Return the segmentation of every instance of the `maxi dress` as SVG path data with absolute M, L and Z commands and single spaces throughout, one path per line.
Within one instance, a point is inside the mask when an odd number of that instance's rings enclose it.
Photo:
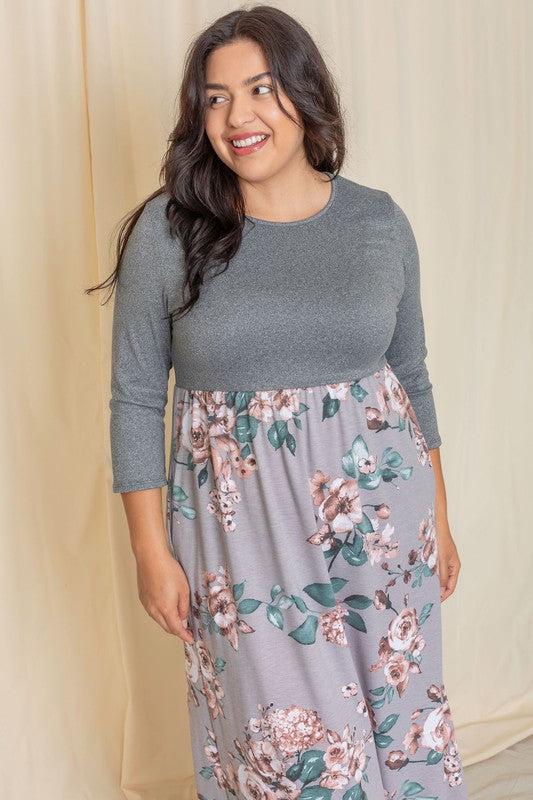
M 334 383 L 290 384 L 244 390 L 191 388 L 181 384 L 177 373 L 172 402 L 172 436 L 168 464 L 166 517 L 169 547 L 184 569 L 192 591 L 188 622 L 195 643 L 184 643 L 190 730 L 198 800 L 450 800 L 468 797 L 442 670 L 441 614 L 435 510 L 435 478 L 429 447 L 406 389 L 384 353 L 373 371 Z

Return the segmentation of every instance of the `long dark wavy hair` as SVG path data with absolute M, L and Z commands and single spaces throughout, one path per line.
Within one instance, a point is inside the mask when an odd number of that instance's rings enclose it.
M 190 310 L 199 297 L 201 286 L 208 272 L 216 275 L 226 270 L 240 246 L 245 218 L 245 206 L 237 175 L 216 154 L 205 132 L 205 67 L 208 56 L 218 47 L 240 40 L 250 40 L 261 47 L 271 73 L 274 94 L 280 108 L 294 123 L 299 124 L 282 105 L 277 91 L 280 84 L 301 116 L 307 161 L 318 171 L 339 174 L 345 155 L 345 131 L 338 90 L 321 54 L 307 30 L 295 19 L 280 9 L 267 5 L 258 5 L 249 9 L 242 7 L 220 17 L 196 37 L 187 50 L 179 96 L 179 113 L 177 123 L 169 138 L 159 177 L 160 187 L 127 215 L 119 230 L 116 246 L 116 267 L 104 282 L 84 290 L 88 294 L 99 289 L 110 288 L 109 300 L 117 282 L 124 250 L 130 235 L 145 206 L 150 200 L 167 191 L 169 195 L 166 211 L 171 237 L 180 236 L 184 262 L 183 300 L 187 287 L 189 296 L 179 308 L 173 310 L 169 317 L 178 317 Z M 226 264 L 220 272 L 214 272 L 213 267 Z

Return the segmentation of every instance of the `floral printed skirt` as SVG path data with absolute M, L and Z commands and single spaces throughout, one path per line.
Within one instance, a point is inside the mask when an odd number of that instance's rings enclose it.
M 467 790 L 442 673 L 441 615 L 435 519 L 435 481 L 429 450 L 406 392 L 388 362 L 381 369 L 354 382 L 247 392 L 174 389 L 172 442 L 167 499 L 167 543 L 186 573 L 191 591 L 189 622 L 195 641 L 185 647 L 191 739 L 198 800 L 407 800 L 464 800 Z

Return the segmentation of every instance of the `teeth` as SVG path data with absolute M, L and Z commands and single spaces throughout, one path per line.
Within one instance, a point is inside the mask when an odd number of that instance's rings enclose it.
M 237 147 L 242 147 L 249 146 L 255 143 L 263 140 L 268 137 L 265 135 L 259 135 L 261 136 L 256 136 L 243 140 L 232 140 L 232 144 Z

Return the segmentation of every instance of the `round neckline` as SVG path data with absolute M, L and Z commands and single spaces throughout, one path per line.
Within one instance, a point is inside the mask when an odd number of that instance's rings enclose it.
M 328 212 L 333 205 L 337 194 L 337 182 L 336 177 L 330 171 L 325 171 L 324 174 L 327 174 L 330 178 L 331 191 L 329 199 L 326 205 L 320 210 L 314 214 L 301 220 L 285 221 L 277 221 L 267 220 L 248 215 L 245 215 L 246 219 L 261 225 L 288 227 L 297 226 L 309 223 L 321 217 Z

